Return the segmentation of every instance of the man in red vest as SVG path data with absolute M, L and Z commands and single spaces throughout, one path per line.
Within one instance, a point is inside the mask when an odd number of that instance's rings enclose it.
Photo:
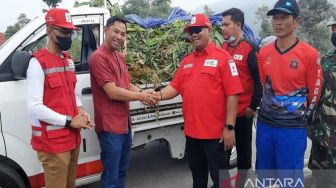
M 64 9 L 55 8 L 49 10 L 45 16 L 48 39 L 47 47 L 35 52 L 30 60 L 27 72 L 27 101 L 29 114 L 31 119 L 32 133 L 32 137 L 31 142 L 33 149 L 37 151 L 38 158 L 43 165 L 45 182 L 47 188 L 75 188 L 76 171 L 80 147 L 80 128 L 92 128 L 92 124 L 88 114 L 84 110 L 80 100 L 75 91 L 76 79 L 74 63 L 70 55 L 65 51 L 69 49 L 71 45 L 71 36 L 74 29 L 78 29 L 72 23 L 71 16 L 68 10 Z

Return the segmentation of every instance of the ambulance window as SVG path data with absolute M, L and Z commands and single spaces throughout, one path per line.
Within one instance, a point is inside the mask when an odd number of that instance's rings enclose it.
M 77 26 L 82 28 L 82 38 L 81 45 L 82 43 L 81 54 L 81 61 L 77 63 L 75 60 L 75 64 L 76 72 L 80 74 L 83 73 L 87 73 L 89 70 L 88 64 L 88 60 L 91 54 L 98 48 L 100 39 L 100 29 L 99 24 L 87 24 L 83 25 Z
M 30 47 L 26 47 L 25 50 L 27 50 L 31 52 L 32 53 L 33 53 L 41 49 L 41 48 L 45 48 L 47 45 L 47 35 L 45 35 L 36 42 L 38 43 L 32 44 L 32 45 L 30 49 L 27 49 Z
M 81 55 L 82 35 L 82 30 L 81 28 L 78 30 L 74 31 L 74 33 L 72 37 L 72 43 L 71 47 L 68 51 L 71 55 L 72 56 L 75 63 L 80 63 L 81 59 Z M 47 45 L 48 38 L 47 35 L 45 35 L 38 40 L 37 41 L 26 46 L 23 50 L 33 53 L 41 49 L 41 48 L 45 48 Z
M 71 55 L 75 63 L 76 64 L 80 63 L 81 59 L 81 54 L 82 48 L 81 50 L 82 43 L 83 31 L 81 27 L 79 30 L 75 30 L 73 35 L 72 38 L 72 43 L 71 47 L 68 51 Z

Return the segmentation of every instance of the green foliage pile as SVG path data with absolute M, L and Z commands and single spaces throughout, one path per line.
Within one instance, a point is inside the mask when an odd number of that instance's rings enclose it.
M 190 36 L 183 32 L 183 28 L 188 24 L 183 21 L 178 21 L 173 24 L 164 26 L 158 28 L 144 29 L 137 25 L 133 24 L 128 24 L 127 43 L 124 52 L 126 56 L 126 60 L 129 71 L 132 77 L 133 82 L 139 84 L 145 84 L 154 83 L 154 87 L 159 87 L 161 82 L 170 81 L 176 70 L 179 66 L 179 64 L 183 57 L 192 51 L 193 47 L 190 41 Z M 220 32 L 220 27 L 218 25 L 212 29 L 212 35 L 218 46 L 224 41 Z

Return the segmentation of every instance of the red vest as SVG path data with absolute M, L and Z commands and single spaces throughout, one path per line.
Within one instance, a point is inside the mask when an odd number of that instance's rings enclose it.
M 64 57 L 63 59 L 50 53 L 45 49 L 43 49 L 33 54 L 33 55 L 39 62 L 43 70 L 45 75 L 43 99 L 43 104 L 54 111 L 64 115 L 69 115 L 73 117 L 78 114 L 78 111 L 76 103 L 75 90 L 75 85 L 77 81 L 75 73 L 75 69 L 73 61 L 68 53 L 63 53 Z M 69 151 L 80 145 L 81 138 L 80 137 L 80 129 L 67 128 L 62 125 L 51 125 L 39 120 L 33 122 L 38 125 L 32 125 L 32 138 L 31 143 L 34 150 L 50 153 L 59 153 Z

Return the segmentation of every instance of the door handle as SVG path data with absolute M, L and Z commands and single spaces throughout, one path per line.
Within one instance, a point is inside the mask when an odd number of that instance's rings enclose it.
M 92 94 L 92 90 L 91 87 L 87 87 L 82 89 L 82 94 Z

